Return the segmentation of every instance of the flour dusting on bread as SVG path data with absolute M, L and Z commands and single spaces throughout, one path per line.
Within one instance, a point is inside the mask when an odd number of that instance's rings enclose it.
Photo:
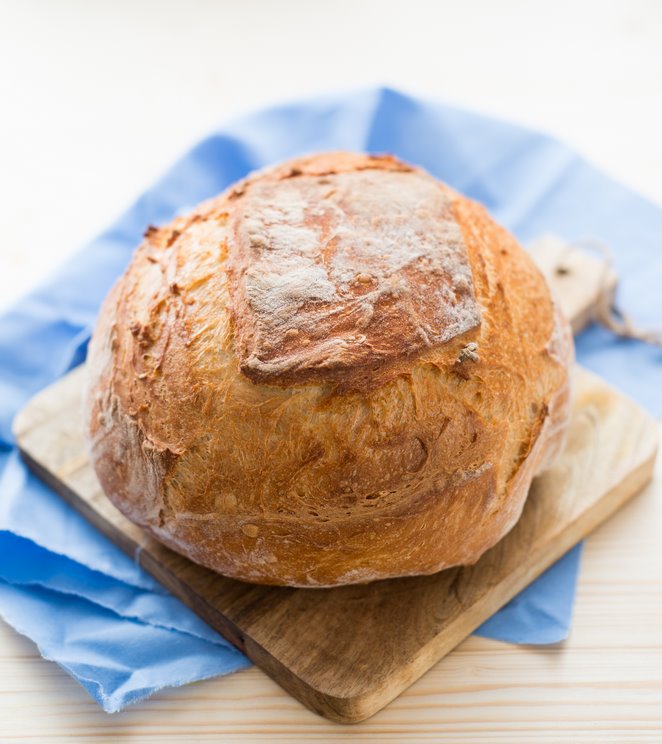
M 241 369 L 253 380 L 275 383 L 328 379 L 344 374 L 346 388 L 351 371 L 373 366 L 387 367 L 391 361 L 444 343 L 480 325 L 480 312 L 474 296 L 471 270 L 460 228 L 452 215 L 450 194 L 432 177 L 416 169 L 403 170 L 387 158 L 366 167 L 318 176 L 303 169 L 294 177 L 279 178 L 277 174 L 248 180 L 236 200 L 229 247 L 229 263 Z

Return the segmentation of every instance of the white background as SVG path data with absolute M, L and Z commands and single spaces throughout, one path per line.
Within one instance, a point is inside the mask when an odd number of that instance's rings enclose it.
M 616 177 L 662 204 L 662 2 L 641 0 L 526 2 L 522 0 L 457 0 L 441 2 L 259 0 L 221 1 L 0 0 L 0 308 L 19 295 L 108 223 L 192 143 L 232 115 L 273 102 L 308 94 L 383 83 L 524 123 L 560 137 Z

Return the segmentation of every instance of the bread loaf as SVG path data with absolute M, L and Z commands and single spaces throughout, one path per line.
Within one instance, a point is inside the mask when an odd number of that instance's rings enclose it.
M 222 574 L 250 582 L 306 587 L 330 586 L 435 572 L 450 566 L 473 563 L 515 525 L 533 477 L 551 461 L 560 447 L 569 410 L 569 369 L 573 355 L 571 334 L 540 273 L 513 237 L 490 218 L 485 209 L 420 170 L 391 157 L 332 153 L 298 159 L 253 175 L 165 227 L 149 228 L 131 263 L 104 302 L 89 351 L 86 421 L 91 459 L 105 493 L 124 514 L 171 548 Z

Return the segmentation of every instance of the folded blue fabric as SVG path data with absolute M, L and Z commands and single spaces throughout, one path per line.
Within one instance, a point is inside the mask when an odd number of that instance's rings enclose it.
M 0 614 L 20 632 L 34 639 L 44 656 L 61 664 L 110 712 L 159 689 L 239 669 L 249 662 L 27 471 L 16 452 L 10 429 L 13 416 L 30 396 L 85 359 L 86 346 L 101 300 L 124 267 L 148 224 L 157 224 L 219 191 L 248 171 L 305 152 L 334 149 L 392 153 L 421 166 L 482 203 L 524 241 L 550 231 L 570 239 L 599 238 L 611 246 L 622 281 L 622 301 L 644 325 L 662 318 L 659 287 L 662 279 L 662 211 L 598 172 L 562 145 L 545 136 L 478 115 L 408 97 L 388 89 L 379 88 L 349 95 L 323 98 L 270 109 L 236 121 L 203 141 L 184 157 L 119 220 L 59 270 L 55 276 L 0 318 Z M 518 643 L 552 643 L 567 637 L 580 553 L 578 546 L 479 629 L 482 635 Z M 659 394 L 661 351 L 636 342 L 618 340 L 603 329 L 591 328 L 577 342 L 579 360 L 619 386 L 658 416 L 662 408 Z

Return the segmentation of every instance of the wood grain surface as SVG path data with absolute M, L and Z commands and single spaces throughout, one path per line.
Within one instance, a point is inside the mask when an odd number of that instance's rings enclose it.
M 577 367 L 574 378 L 574 411 L 566 447 L 557 465 L 534 482 L 522 516 L 515 528 L 474 566 L 448 570 L 434 575 L 322 590 L 305 590 L 251 585 L 222 577 L 169 550 L 124 518 L 105 497 L 85 456 L 81 417 L 81 393 L 85 372 L 81 367 L 35 397 L 15 421 L 18 444 L 29 465 L 61 495 L 209 623 L 245 653 L 296 698 L 321 715 L 343 722 L 361 721 L 381 709 L 559 557 L 643 487 L 651 476 L 657 441 L 656 425 L 641 409 L 593 375 Z

